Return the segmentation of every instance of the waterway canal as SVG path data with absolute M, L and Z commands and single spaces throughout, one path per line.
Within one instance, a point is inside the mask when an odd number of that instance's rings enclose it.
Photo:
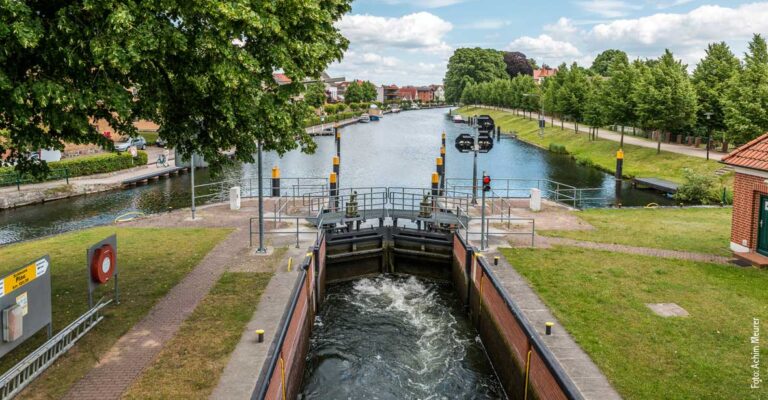
M 302 391 L 306 399 L 498 399 L 504 397 L 503 391 L 484 352 L 482 345 L 451 285 L 412 277 L 382 275 L 328 286 L 326 300 L 313 328 Z
M 405 112 L 395 115 L 388 115 L 379 122 L 353 125 L 342 129 L 341 187 L 386 186 L 428 187 L 439 151 L 441 134 L 445 130 L 447 137 L 446 173 L 448 178 L 472 178 L 472 155 L 459 153 L 453 146 L 455 137 L 462 133 L 472 133 L 467 125 L 453 123 L 445 117 L 447 108 Z M 77 198 L 24 207 L 14 210 L 0 211 L 0 245 L 87 227 L 111 223 L 117 217 L 129 211 L 152 213 L 166 211 L 170 208 L 188 207 L 191 203 L 189 174 L 130 189 L 94 194 Z M 519 141 L 506 138 L 495 144 L 492 152 L 478 156 L 478 170 L 487 172 L 495 178 L 547 179 L 579 187 L 601 188 L 599 196 L 606 198 L 604 203 L 612 203 L 615 196 L 614 180 L 612 176 L 594 168 L 578 164 L 568 156 L 554 154 Z M 332 168 L 332 157 L 335 153 L 334 137 L 316 137 L 317 151 L 312 156 L 295 151 L 287 153 L 281 158 L 271 152 L 264 156 L 265 175 L 269 177 L 269 171 L 273 165 L 280 166 L 282 177 L 327 177 Z M 668 205 L 669 199 L 651 193 L 632 189 L 626 183 L 621 193 L 623 205 L 632 206 L 644 205 L 653 202 Z M 243 164 L 228 172 L 229 176 L 256 177 L 256 164 Z M 196 175 L 197 184 L 211 181 L 206 171 L 200 170 Z

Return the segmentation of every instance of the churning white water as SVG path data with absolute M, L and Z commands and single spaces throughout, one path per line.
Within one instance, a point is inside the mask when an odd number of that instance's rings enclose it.
M 462 306 L 450 285 L 412 277 L 384 275 L 329 286 L 327 300 L 315 322 L 304 380 L 303 394 L 305 398 L 330 399 L 478 399 L 503 397 L 503 393 L 474 330 L 466 317 Z

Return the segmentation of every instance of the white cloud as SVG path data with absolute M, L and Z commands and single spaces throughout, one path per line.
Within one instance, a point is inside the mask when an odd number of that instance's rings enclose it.
M 579 49 L 571 43 L 563 41 L 559 41 L 546 34 L 543 34 L 535 38 L 527 36 L 521 37 L 516 39 L 509 44 L 508 49 L 514 51 L 520 51 L 531 57 L 538 59 L 551 60 L 556 60 L 573 59 L 581 55 Z
M 417 5 L 421 7 L 428 8 L 439 8 L 461 3 L 468 1 L 466 0 L 419 0 Z M 413 0 L 384 0 L 383 2 L 386 4 L 395 5 L 404 4 L 408 4 L 413 5 Z
M 439 53 L 444 52 L 450 48 L 444 40 L 444 36 L 454 28 L 452 24 L 428 12 L 420 12 L 396 18 L 392 18 L 368 15 L 345 15 L 337 25 L 343 35 L 348 38 L 353 46 L 389 46 L 410 49 L 415 49 Z
M 617 0 L 588 0 L 586 1 L 578 1 L 577 4 L 586 11 L 592 13 L 608 18 L 613 18 L 626 16 L 633 11 L 641 10 L 644 7 L 633 2 Z
M 708 43 L 726 41 L 737 54 L 744 49 L 754 33 L 768 32 L 768 2 L 744 4 L 733 8 L 719 6 L 701 6 L 685 13 L 658 13 L 638 18 L 627 18 L 585 25 L 580 25 L 566 18 L 561 18 L 555 23 L 543 27 L 545 34 L 537 38 L 525 37 L 518 38 L 510 44 L 510 48 L 519 49 L 530 56 L 549 63 L 578 61 L 587 65 L 601 51 L 613 48 L 626 51 L 631 58 L 656 58 L 668 47 L 691 68 L 699 61 Z M 656 8 L 662 2 L 648 2 Z M 678 0 L 673 3 L 680 3 L 686 0 Z
M 511 25 L 511 22 L 507 20 L 497 19 L 485 19 L 473 22 L 460 26 L 465 29 L 486 30 L 493 30 L 502 28 Z

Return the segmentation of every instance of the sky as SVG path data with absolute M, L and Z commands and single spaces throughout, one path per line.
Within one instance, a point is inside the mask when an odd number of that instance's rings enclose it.
M 351 42 L 342 62 L 332 64 L 328 70 L 333 77 L 368 80 L 376 84 L 421 85 L 442 83 L 448 60 L 455 49 L 463 47 L 479 47 L 522 52 L 539 63 L 556 66 L 564 62 L 589 66 L 596 55 L 604 50 L 614 48 L 626 51 L 631 58 L 657 58 L 668 48 L 692 69 L 704 54 L 708 43 L 725 41 L 741 59 L 754 32 L 768 35 L 768 2 L 677 0 L 553 0 L 535 1 L 501 0 L 354 0 L 351 11 L 335 24 Z

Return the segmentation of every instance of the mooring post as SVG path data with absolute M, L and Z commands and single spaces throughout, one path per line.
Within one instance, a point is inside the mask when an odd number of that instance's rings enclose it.
M 334 128 L 335 134 L 336 154 L 340 159 L 341 140 L 340 131 L 339 133 L 338 127 L 338 123 Z
M 436 208 L 437 204 L 437 199 L 439 191 L 439 176 L 438 172 L 434 172 L 432 175 L 431 181 L 432 197 L 432 211 L 434 212 Z M 437 160 L 441 160 L 439 157 Z
M 333 171 L 336 175 L 337 183 L 337 188 L 341 187 L 340 186 L 340 157 L 338 156 L 334 156 L 333 159 Z
M 623 171 L 623 163 L 624 153 L 622 149 L 619 149 L 616 154 L 616 163 L 615 186 L 615 191 L 616 205 L 619 209 L 621 206 L 621 194 Z
M 280 197 L 280 171 L 278 166 L 274 166 L 272 169 L 272 194 L 271 192 L 272 197 Z
M 446 149 L 445 145 L 443 145 L 440 150 L 441 157 L 442 159 L 443 173 L 441 179 L 440 186 L 443 191 L 447 190 L 446 189 Z
M 438 196 L 442 195 L 441 191 L 442 187 L 441 188 L 441 183 L 443 180 L 444 169 L 442 157 L 437 157 L 436 160 L 436 173 L 438 174 L 437 193 Z
M 338 206 L 338 195 L 337 180 L 337 176 L 335 172 L 330 173 L 329 181 L 330 189 L 329 193 L 330 195 L 329 204 L 333 210 L 331 211 L 336 211 Z

